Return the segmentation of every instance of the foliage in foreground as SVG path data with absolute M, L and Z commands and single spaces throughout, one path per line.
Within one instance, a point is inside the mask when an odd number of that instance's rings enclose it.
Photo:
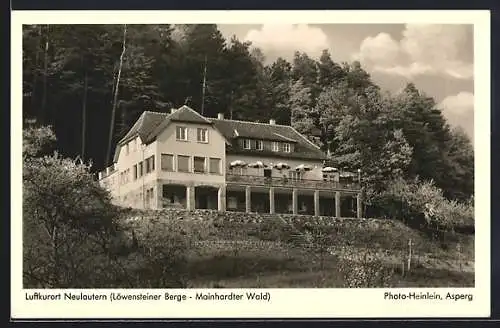
M 51 130 L 43 127 L 28 127 L 24 132 L 23 159 L 23 281 L 25 287 L 31 288 L 137 287 L 184 286 L 178 274 L 177 267 L 181 266 L 186 252 L 185 235 L 156 226 L 150 230 L 146 227 L 145 233 L 136 238 L 134 231 L 130 237 L 129 228 L 117 221 L 121 211 L 111 204 L 108 192 L 101 188 L 94 179 L 87 164 L 60 156 L 56 153 L 50 155 L 45 152 L 55 140 Z

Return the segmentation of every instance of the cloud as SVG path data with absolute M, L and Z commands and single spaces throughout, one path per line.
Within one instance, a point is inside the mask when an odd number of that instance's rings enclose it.
M 440 103 L 440 107 L 446 110 L 456 113 L 463 113 L 474 109 L 474 94 L 470 92 L 459 92 L 458 94 L 444 98 Z
M 322 50 L 329 48 L 328 38 L 321 28 L 315 27 L 305 24 L 286 24 L 280 25 L 268 24 L 264 24 L 258 29 L 250 29 L 243 40 L 252 42 L 252 45 L 262 49 L 265 54 L 267 59 L 280 56 L 286 59 L 292 60 L 295 51 L 305 52 L 312 57 L 316 58 L 320 56 Z
M 359 56 L 357 59 L 363 62 L 371 64 L 390 64 L 396 61 L 400 55 L 399 45 L 389 34 L 385 33 L 380 33 L 374 37 L 369 37 L 365 38 L 361 44 L 360 49 Z
M 443 99 L 439 105 L 442 110 L 443 114 L 447 119 L 450 125 L 463 127 L 469 136 L 473 139 L 474 135 L 474 95 L 469 92 L 460 92 L 455 95 L 449 96 Z
M 353 57 L 360 60 L 369 70 L 412 78 L 421 75 L 442 75 L 457 79 L 471 79 L 473 75 L 473 64 L 461 59 L 464 49 L 467 49 L 468 26 L 462 25 L 421 25 L 407 24 L 403 30 L 401 40 L 397 41 L 385 33 L 380 33 L 374 37 L 367 37 L 361 42 L 359 50 Z

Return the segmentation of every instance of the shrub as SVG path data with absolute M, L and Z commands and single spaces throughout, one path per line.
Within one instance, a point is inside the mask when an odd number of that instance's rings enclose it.
M 366 252 L 363 254 L 349 252 L 340 259 L 338 263 L 338 268 L 343 277 L 344 283 L 343 288 L 376 288 L 389 287 L 394 272 L 385 266 L 380 256 L 372 252 Z
M 51 287 L 53 288 L 91 286 L 96 276 L 93 272 L 107 271 L 102 267 L 107 266 L 106 254 L 109 250 L 109 242 L 116 231 L 114 220 L 118 210 L 111 205 L 108 193 L 101 188 L 93 179 L 88 166 L 54 154 L 53 156 L 35 157 L 25 157 L 23 167 L 23 269 L 25 286 Z M 31 150 L 36 154 L 36 146 Z
M 373 206 L 378 209 L 378 213 L 387 218 L 401 219 L 407 223 L 416 227 L 427 227 L 427 228 L 452 230 L 458 227 L 469 226 L 474 226 L 474 210 L 472 200 L 466 203 L 461 203 L 453 200 L 449 200 L 444 197 L 442 190 L 436 187 L 433 181 L 421 182 L 417 180 L 409 182 L 399 179 L 392 182 L 386 190 L 373 197 L 371 201 Z
M 188 252 L 195 248 L 194 242 L 199 239 L 199 233 L 196 229 L 199 225 L 187 226 L 176 221 L 156 219 L 145 219 L 132 223 L 123 223 L 123 229 L 131 234 L 129 236 L 135 245 L 133 251 L 128 254 L 127 261 L 123 259 L 117 259 L 122 261 L 123 273 L 126 277 L 126 281 L 133 281 L 133 288 L 184 288 L 187 284 L 186 273 Z

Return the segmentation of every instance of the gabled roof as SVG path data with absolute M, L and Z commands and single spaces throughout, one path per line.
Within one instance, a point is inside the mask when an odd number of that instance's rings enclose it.
M 212 124 L 209 120 L 198 113 L 194 110 L 187 106 L 182 106 L 174 112 L 170 114 L 148 134 L 147 138 L 142 142 L 148 143 L 154 141 L 159 134 L 173 121 L 178 122 L 182 122 L 200 124 Z
M 168 116 L 168 119 L 172 121 L 187 122 L 191 123 L 204 124 L 211 124 L 211 122 L 206 118 L 197 112 L 193 109 L 185 105 L 175 111 L 175 112 Z
M 188 106 L 183 106 L 171 113 L 167 113 L 144 111 L 133 126 L 121 140 L 117 144 L 114 156 L 114 162 L 117 162 L 120 150 L 122 145 L 139 136 L 142 142 L 146 144 L 153 142 L 160 133 L 172 122 L 181 122 L 201 124 L 212 124 L 212 122 L 198 113 Z
M 260 123 L 223 119 L 210 119 L 218 130 L 229 140 L 241 138 L 276 141 L 295 143 L 294 153 L 267 152 L 259 150 L 251 150 L 243 149 L 235 142 L 228 148 L 228 152 L 245 154 L 249 154 L 273 156 L 281 156 L 289 158 L 314 159 L 325 159 L 326 157 L 322 150 L 304 136 L 290 126 L 284 125 Z
M 274 124 L 269 124 L 222 119 L 206 118 L 187 106 L 183 106 L 172 113 L 164 113 L 147 111 L 143 112 L 137 121 L 130 130 L 118 143 L 115 150 L 114 159 L 115 163 L 118 159 L 120 149 L 123 144 L 139 136 L 142 142 L 146 144 L 153 142 L 164 130 L 171 122 L 181 122 L 213 125 L 225 138 L 228 145 L 228 152 L 236 153 L 275 156 L 281 156 L 289 158 L 314 159 L 325 159 L 325 154 L 314 144 L 304 136 L 290 126 Z M 239 138 L 244 138 L 275 141 L 288 142 L 295 144 L 293 153 L 265 152 L 265 151 L 241 149 L 236 141 L 231 144 L 231 141 Z
M 118 143 L 119 144 L 125 143 L 138 136 L 144 141 L 153 131 L 160 124 L 167 118 L 169 114 L 165 113 L 146 111 L 144 111 L 140 116 L 136 122 L 128 132 Z

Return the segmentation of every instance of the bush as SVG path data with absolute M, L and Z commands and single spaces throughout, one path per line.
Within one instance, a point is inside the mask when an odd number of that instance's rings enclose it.
M 182 225 L 175 221 L 156 219 L 144 219 L 132 223 L 128 222 L 121 223 L 123 229 L 128 235 L 134 246 L 131 252 L 125 257 L 118 258 L 117 260 L 122 261 L 123 273 L 126 277 L 126 281 L 133 282 L 131 286 L 122 286 L 122 287 L 145 288 L 183 288 L 187 286 L 186 272 L 188 252 L 194 248 L 194 241 L 199 239 L 198 231 Z
M 94 179 L 89 165 L 55 154 L 42 156 L 54 138 L 50 128 L 30 128 L 25 131 L 23 149 L 23 283 L 25 288 L 101 288 L 124 287 L 181 287 L 186 285 L 182 275 L 186 254 L 192 247 L 192 238 L 203 238 L 210 231 L 200 223 L 193 221 L 191 225 L 179 225 L 167 222 L 152 222 L 134 227 L 116 219 L 124 213 L 111 204 L 109 195 Z
M 363 254 L 355 253 L 351 252 L 351 253 L 344 254 L 344 258 L 340 259 L 338 263 L 338 268 L 344 279 L 344 284 L 343 288 L 376 288 L 389 287 L 390 282 L 394 273 L 391 269 L 387 268 L 384 264 L 381 257 L 372 252 L 366 252 Z
M 461 203 L 453 200 L 449 200 L 444 197 L 441 189 L 437 188 L 432 181 L 422 182 L 416 180 L 410 183 L 400 179 L 392 182 L 386 190 L 374 196 L 371 201 L 373 206 L 381 216 L 388 218 L 401 219 L 412 226 L 420 228 L 424 227 L 436 229 L 455 230 L 453 229 L 474 225 L 474 209 L 472 200 L 466 203 Z

